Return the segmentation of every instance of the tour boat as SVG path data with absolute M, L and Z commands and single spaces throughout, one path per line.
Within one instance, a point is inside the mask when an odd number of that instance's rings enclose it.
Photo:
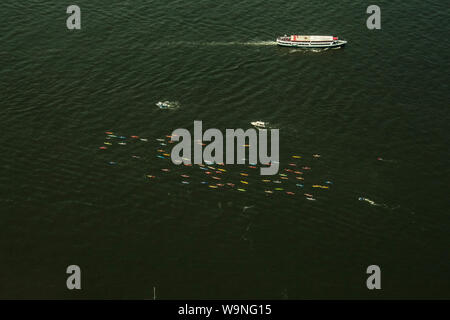
M 344 40 L 339 40 L 338 37 L 332 36 L 303 35 L 293 35 L 289 36 L 285 35 L 277 38 L 277 44 L 280 46 L 294 47 L 303 48 L 333 48 L 342 47 L 348 42 Z

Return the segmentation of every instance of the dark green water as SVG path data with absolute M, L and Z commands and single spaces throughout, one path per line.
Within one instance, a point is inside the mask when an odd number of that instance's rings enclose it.
M 76 1 L 82 11 L 82 30 L 73 32 L 66 30 L 66 6 L 60 1 L 5 1 L 0 4 L 0 119 L 2 123 L 0 194 L 0 298 L 153 298 L 153 286 L 159 298 L 450 298 L 450 277 L 448 189 L 449 175 L 449 58 L 449 8 L 443 1 L 377 1 L 382 11 L 382 30 L 371 31 L 366 28 L 366 1 L 242 1 Z M 293 197 L 280 192 L 268 195 L 263 192 L 279 185 L 264 186 L 258 174 L 245 167 L 227 167 L 227 181 L 240 185 L 239 172 L 250 172 L 246 194 L 231 188 L 211 189 L 199 182 L 209 178 L 199 168 L 179 168 L 157 157 L 158 139 L 181 127 L 192 128 L 193 120 L 202 120 L 205 128 L 248 128 L 251 121 L 265 120 L 280 129 L 281 170 L 293 162 L 292 155 L 304 156 L 295 163 L 313 168 L 305 176 L 303 191 L 291 180 L 283 182 L 286 191 L 297 192 Z M 316 52 L 279 48 L 270 42 L 283 33 L 334 34 L 350 42 L 345 49 Z M 150 140 L 101 150 L 108 129 L 124 136 L 138 135 Z M 75 264 L 82 268 L 82 291 L 76 292 L 66 290 L 66 266 Z M 366 290 L 366 268 L 375 263 L 382 269 L 382 290 L 377 292 Z M 159 110 L 154 103 L 165 99 L 180 101 L 181 107 L 175 110 Z M 310 185 L 327 180 L 334 182 L 328 190 L 313 189 Z M 191 185 L 181 185 L 182 173 L 189 174 Z M 306 201 L 303 193 L 313 193 L 317 201 Z M 369 198 L 381 206 L 357 200 L 360 196 Z M 154 180 L 145 179 L 145 173 L 158 175 Z M 160 168 L 172 168 L 165 176 Z

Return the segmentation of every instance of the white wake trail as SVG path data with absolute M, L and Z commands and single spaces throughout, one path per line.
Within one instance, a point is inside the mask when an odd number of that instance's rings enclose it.
M 197 41 L 199 42 L 185 41 L 177 41 L 173 42 L 167 42 L 163 44 L 165 45 L 182 46 L 273 46 L 277 45 L 277 41 L 257 41 L 239 42 L 235 41 L 229 42 L 220 42 L 216 41 L 206 42 Z

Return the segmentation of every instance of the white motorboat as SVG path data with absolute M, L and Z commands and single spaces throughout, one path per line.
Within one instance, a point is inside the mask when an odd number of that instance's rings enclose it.
M 266 128 L 268 123 L 266 123 L 262 121 L 254 121 L 256 122 L 251 122 L 251 126 L 252 125 L 258 128 Z

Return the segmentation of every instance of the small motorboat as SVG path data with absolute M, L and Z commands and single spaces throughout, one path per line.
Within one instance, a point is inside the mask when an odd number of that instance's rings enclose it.
M 167 101 L 160 101 L 155 104 L 161 109 L 175 109 L 180 107 L 180 103 L 177 101 L 169 101 L 165 100 Z
M 254 121 L 256 122 L 251 122 L 251 126 L 252 125 L 258 128 L 266 128 L 268 123 L 266 123 L 262 121 Z
M 161 109 L 167 109 L 171 107 L 171 105 L 170 101 L 166 101 L 162 102 L 161 101 L 155 104 Z

